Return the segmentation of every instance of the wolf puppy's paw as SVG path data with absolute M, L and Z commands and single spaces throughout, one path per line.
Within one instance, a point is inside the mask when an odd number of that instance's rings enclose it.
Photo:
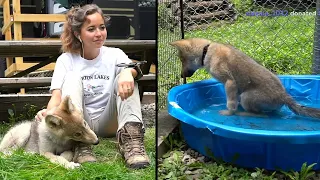
M 221 110 L 220 109 L 219 114 L 223 115 L 228 116 L 234 115 L 235 112 L 234 111 L 226 110 Z
M 13 153 L 12 151 L 4 151 L 2 152 L 4 156 L 4 158 L 10 157 Z
M 238 107 L 238 102 L 234 101 L 228 101 L 227 104 L 227 108 L 228 110 L 233 112 L 237 111 Z
M 238 106 L 238 103 L 235 101 L 227 101 L 227 109 L 229 110 L 221 110 L 218 112 L 222 115 L 229 116 L 234 115 L 237 110 Z
M 79 163 L 70 162 L 66 164 L 65 163 L 65 167 L 68 169 L 73 169 L 77 168 L 81 166 Z

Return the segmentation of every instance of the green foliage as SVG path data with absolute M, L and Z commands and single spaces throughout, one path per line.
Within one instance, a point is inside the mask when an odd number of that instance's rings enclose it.
M 8 109 L 9 119 L 9 123 L 12 124 L 13 124 L 20 121 L 25 120 L 30 120 L 34 118 L 36 114 L 39 110 L 39 108 L 37 108 L 37 106 L 30 104 L 25 104 L 23 108 L 22 114 L 17 114 L 16 108 L 15 104 L 12 104 L 13 109 Z
M 236 12 L 241 14 L 243 15 L 247 13 L 245 12 L 251 11 L 253 6 L 253 0 L 231 0 L 231 1 L 235 6 Z
M 159 164 L 160 172 L 160 176 L 157 178 L 162 179 L 180 179 L 184 177 L 185 177 L 184 172 L 186 170 L 186 166 L 182 163 L 183 153 L 179 151 L 172 151 L 164 157 L 169 156 L 162 162 L 164 163 Z
M 301 168 L 301 171 L 300 172 L 292 171 L 287 172 L 283 171 L 280 171 L 284 174 L 289 178 L 292 180 L 306 180 L 308 179 L 316 173 L 311 169 L 317 164 L 315 163 L 312 164 L 308 166 L 307 167 L 307 163 L 304 163 Z
M 170 133 L 166 139 L 164 139 L 164 141 L 169 148 L 170 151 L 176 149 L 181 149 L 185 147 L 186 145 L 185 141 L 183 140 L 182 135 L 181 129 L 178 130 L 174 132 Z

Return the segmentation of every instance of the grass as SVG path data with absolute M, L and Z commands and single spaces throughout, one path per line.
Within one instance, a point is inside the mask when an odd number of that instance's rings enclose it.
M 155 128 L 146 128 L 145 141 L 146 150 L 151 161 L 151 165 L 147 169 L 134 170 L 127 168 L 122 157 L 118 152 L 115 139 L 100 138 L 100 143 L 93 149 L 99 162 L 93 163 L 85 163 L 79 168 L 72 170 L 68 170 L 58 165 L 53 164 L 47 159 L 42 156 L 35 154 L 33 155 L 26 153 L 21 149 L 14 151 L 13 155 L 8 157 L 1 155 L 0 162 L 0 179 L 17 180 L 23 179 L 26 180 L 35 180 L 48 179 L 52 180 L 56 179 L 59 180 L 64 179 L 68 180 L 93 179 L 147 179 L 145 180 L 155 179 L 155 170 L 156 166 L 155 155 Z M 1 135 L 8 129 L 8 125 L 1 125 Z

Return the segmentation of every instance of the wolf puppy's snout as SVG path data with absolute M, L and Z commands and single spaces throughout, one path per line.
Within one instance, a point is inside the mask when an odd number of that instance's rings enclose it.
M 98 145 L 99 143 L 99 139 L 95 133 L 88 127 L 86 130 L 87 130 L 87 133 L 84 133 L 82 137 L 82 139 L 86 139 L 83 141 L 87 144 Z M 79 141 L 79 140 L 80 139 L 76 140 Z
M 99 143 L 99 139 L 97 139 L 97 141 L 92 145 L 98 145 Z

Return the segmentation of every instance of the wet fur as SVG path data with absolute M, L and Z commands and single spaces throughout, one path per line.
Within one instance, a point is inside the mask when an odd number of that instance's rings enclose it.
M 253 115 L 260 115 L 266 112 L 276 111 L 280 109 L 283 105 L 287 105 L 295 114 L 317 118 L 320 118 L 320 109 L 313 108 L 302 106 L 295 102 L 291 96 L 287 94 L 281 82 L 277 76 L 270 71 L 242 52 L 230 45 L 223 44 L 200 38 L 192 38 L 190 39 L 185 39 L 172 42 L 170 44 L 178 49 L 180 59 L 182 63 L 182 67 L 181 77 L 191 77 L 196 70 L 200 68 L 204 68 L 216 79 L 224 84 L 227 98 L 227 110 L 220 111 L 221 114 L 226 115 L 231 115 L 235 114 L 242 115 L 251 115 L 247 113 L 239 113 L 238 110 L 239 101 L 242 106 L 245 110 Z M 206 45 L 209 45 L 207 52 L 203 61 L 204 65 L 202 67 L 202 62 L 203 50 Z

